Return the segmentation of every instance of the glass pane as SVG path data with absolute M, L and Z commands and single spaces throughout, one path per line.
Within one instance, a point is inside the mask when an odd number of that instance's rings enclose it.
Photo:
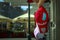
M 1 26 L 0 30 L 1 28 L 0 33 L 0 38 L 21 38 L 23 39 L 24 38 L 28 40 L 29 39 L 27 39 L 29 34 L 28 33 L 28 26 L 29 28 L 28 23 L 28 13 L 29 15 L 28 11 L 29 13 L 27 0 L 3 0 L 6 2 L 0 2 L 0 18 L 1 16 L 0 21 L 0 26 Z M 34 13 L 38 8 L 36 4 L 35 3 L 31 3 L 30 6 L 30 28 L 31 36 L 32 40 L 35 40 L 33 32 L 34 30 L 35 24 L 34 17 Z M 49 3 L 47 3 L 43 6 L 47 8 L 46 9 L 49 13 Z M 2 0 L 0 0 L 0 1 L 1 1 Z M 47 5 L 48 5 L 48 6 L 47 7 Z M 2 31 L 2 32 L 1 33 L 1 31 Z M 20 39 L 20 40 L 21 40 L 22 39 Z M 48 40 L 48 39 L 47 38 L 47 40 Z

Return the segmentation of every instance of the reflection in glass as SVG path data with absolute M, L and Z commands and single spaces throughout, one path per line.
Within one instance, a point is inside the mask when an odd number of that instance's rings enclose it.
M 14 25 L 13 26 L 12 31 L 19 32 L 24 32 L 25 26 L 26 23 L 23 23 L 17 22 L 12 24 Z

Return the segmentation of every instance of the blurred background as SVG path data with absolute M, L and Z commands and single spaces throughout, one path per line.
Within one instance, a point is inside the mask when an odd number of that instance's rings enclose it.
M 27 0 L 0 0 L 0 40 L 18 40 L 16 39 L 21 40 L 28 40 L 28 16 L 29 18 L 28 14 L 29 12 L 28 8 L 28 4 Z M 45 7 L 49 14 L 50 20 L 49 27 L 48 31 L 49 30 L 47 34 L 47 35 L 46 39 L 49 40 L 56 40 L 56 15 L 57 11 L 55 10 L 59 10 L 57 8 L 59 7 L 56 8 L 57 1 L 55 0 L 50 0 L 50 3 L 48 0 L 43 6 Z M 31 36 L 31 40 L 35 40 L 34 35 L 33 33 L 35 24 L 33 23 L 35 23 L 34 20 L 34 13 L 37 9 L 37 5 L 35 3 L 31 3 L 30 6 L 30 28 Z M 57 18 L 58 18 L 58 17 L 57 16 Z

